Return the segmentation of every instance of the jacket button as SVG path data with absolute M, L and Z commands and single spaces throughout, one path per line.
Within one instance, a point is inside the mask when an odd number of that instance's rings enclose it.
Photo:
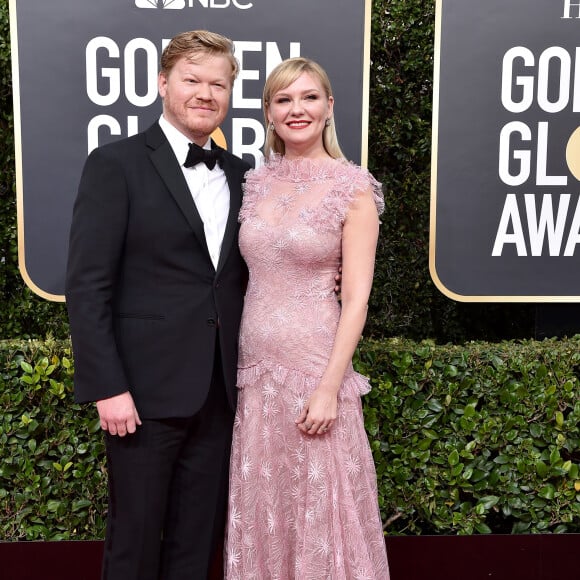
M 211 327 L 216 326 L 216 322 L 214 318 L 208 318 L 207 321 L 207 325 Z

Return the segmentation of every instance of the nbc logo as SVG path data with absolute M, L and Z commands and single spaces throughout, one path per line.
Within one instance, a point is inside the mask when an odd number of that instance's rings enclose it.
M 241 0 L 187 0 L 187 6 L 191 8 L 195 1 L 205 8 L 215 8 L 220 9 L 227 8 L 231 6 L 243 10 L 253 7 L 253 2 L 242 3 Z M 186 0 L 135 0 L 135 5 L 138 8 L 153 9 L 182 9 L 186 7 Z
M 186 4 L 185 0 L 135 0 L 135 6 L 139 8 L 164 9 L 184 9 Z

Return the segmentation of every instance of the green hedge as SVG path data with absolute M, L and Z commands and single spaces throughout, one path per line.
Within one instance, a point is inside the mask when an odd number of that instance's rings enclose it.
M 371 438 L 378 475 L 382 513 L 392 524 L 386 529 L 392 533 L 416 534 L 580 532 L 580 402 L 578 373 L 580 369 L 580 337 L 563 341 L 555 340 L 493 343 L 472 342 L 462 346 L 437 346 L 430 342 L 415 343 L 408 341 L 365 342 L 362 346 L 359 369 L 372 377 L 373 390 L 365 399 L 366 427 Z
M 372 377 L 373 390 L 364 399 L 366 423 L 377 468 L 380 504 L 387 534 L 447 534 L 547 532 L 580 532 L 580 404 L 577 373 L 580 369 L 580 337 L 566 341 L 471 343 L 461 346 L 438 346 L 430 342 L 364 340 L 358 353 L 357 368 Z M 72 403 L 72 360 L 68 341 L 0 343 L 0 456 L 0 536 L 6 540 L 92 539 L 103 537 L 107 494 L 102 442 L 95 410 Z
M 70 345 L 67 341 L 27 342 L 0 342 L 0 459 L 0 536 L 4 540 L 46 540 L 103 538 L 106 495 L 106 473 L 104 469 L 104 447 L 96 414 L 91 407 L 81 407 L 72 402 L 72 385 L 73 367 Z

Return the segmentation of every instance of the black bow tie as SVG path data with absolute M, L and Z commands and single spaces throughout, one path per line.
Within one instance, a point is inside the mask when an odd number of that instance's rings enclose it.
M 216 163 L 220 164 L 222 159 L 222 149 L 218 148 L 214 148 L 210 150 L 201 147 L 194 143 L 189 143 L 189 151 L 183 167 L 189 168 L 203 162 L 211 170 L 215 167 Z

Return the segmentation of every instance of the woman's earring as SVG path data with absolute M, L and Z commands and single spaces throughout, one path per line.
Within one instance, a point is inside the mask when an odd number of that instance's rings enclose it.
M 268 127 L 269 131 L 272 131 L 272 133 L 275 129 L 274 123 L 272 122 L 271 121 Z
M 325 122 L 325 127 L 329 127 L 331 124 L 331 119 L 329 118 L 327 118 Z

